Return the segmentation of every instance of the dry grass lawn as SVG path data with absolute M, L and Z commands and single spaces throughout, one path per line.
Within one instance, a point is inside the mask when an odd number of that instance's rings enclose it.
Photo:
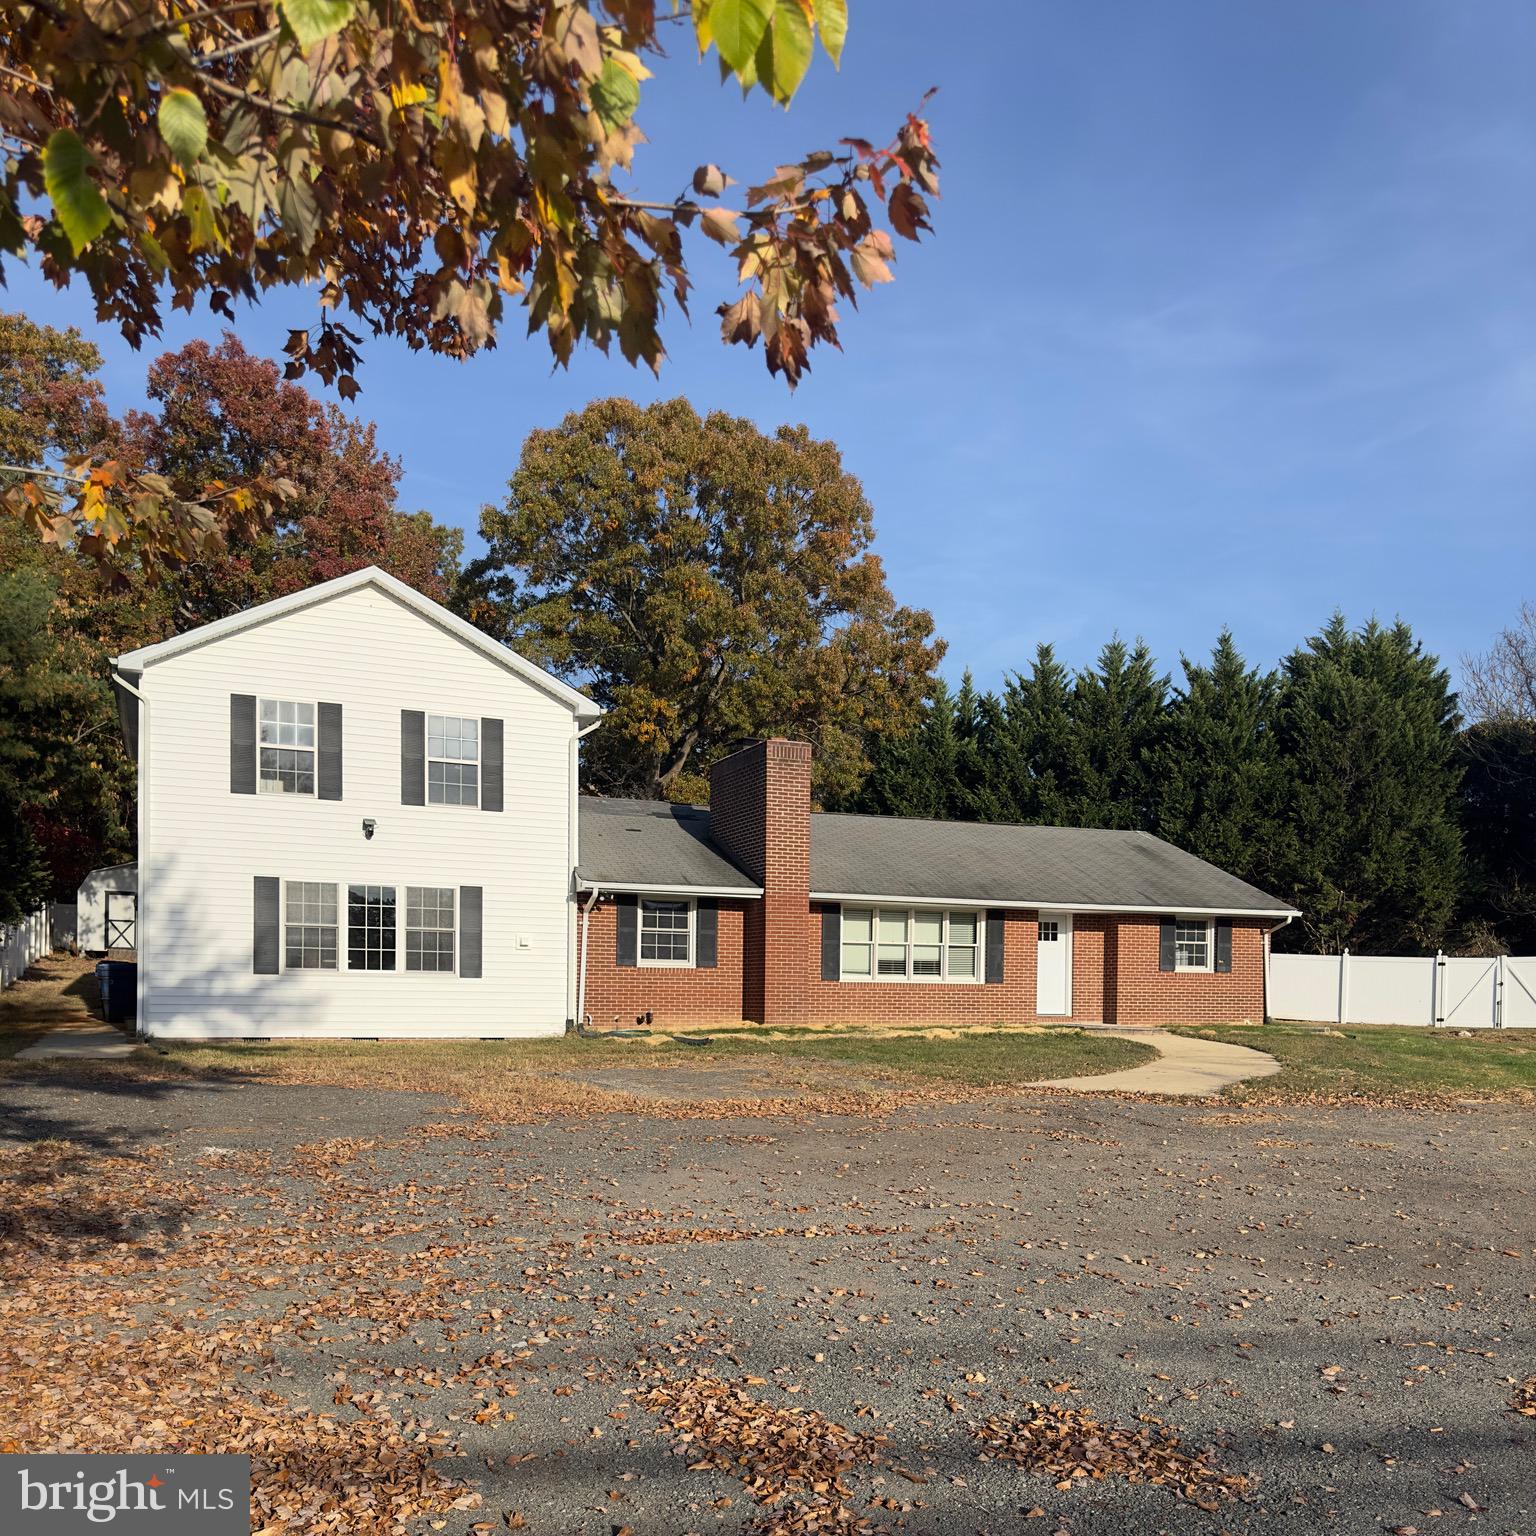
M 98 992 L 93 961 L 61 951 L 43 957 L 13 986 L 0 993 L 0 1059 L 9 1058 L 33 1043 L 54 1025 L 81 1022 L 100 1023 Z

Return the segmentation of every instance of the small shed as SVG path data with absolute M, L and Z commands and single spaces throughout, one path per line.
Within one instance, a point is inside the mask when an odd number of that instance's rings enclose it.
M 92 870 L 80 884 L 77 894 L 77 940 L 81 949 L 87 952 L 106 952 L 116 950 L 135 950 L 138 896 L 138 867 L 136 861 Z

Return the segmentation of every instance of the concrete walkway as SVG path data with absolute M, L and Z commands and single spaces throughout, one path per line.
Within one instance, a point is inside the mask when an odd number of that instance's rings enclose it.
M 128 1056 L 134 1049 L 134 1042 L 120 1030 L 110 1025 L 98 1022 L 81 1021 L 56 1025 L 40 1040 L 16 1053 L 14 1060 L 35 1060 L 47 1058 L 95 1059 L 114 1059 Z
M 1157 1061 L 1117 1072 L 1067 1078 L 1029 1085 L 1089 1092 L 1126 1092 L 1178 1096 L 1210 1097 L 1236 1082 L 1271 1076 L 1281 1071 L 1281 1064 L 1267 1053 L 1244 1047 L 1158 1030 L 1110 1030 L 1104 1033 L 1153 1046 L 1160 1053 Z

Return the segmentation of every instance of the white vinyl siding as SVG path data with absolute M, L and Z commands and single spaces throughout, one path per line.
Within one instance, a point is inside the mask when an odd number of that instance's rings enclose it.
M 841 979 L 848 980 L 918 981 L 968 983 L 979 981 L 982 919 L 977 911 L 916 908 L 844 908 L 841 915 Z
M 565 1027 L 572 910 L 570 824 L 573 715 L 563 703 L 376 588 L 361 587 L 146 666 L 139 685 L 148 700 L 143 795 L 149 890 L 141 905 L 144 1022 L 151 1034 L 165 1038 L 312 1037 L 510 1037 L 560 1034 Z M 348 968 L 347 887 L 446 887 L 482 888 L 485 987 L 475 992 L 453 972 L 406 973 L 399 932 L 394 972 Z M 229 696 L 235 692 L 273 700 L 333 700 L 344 707 L 345 800 L 229 794 Z M 400 804 L 400 716 L 402 707 L 431 708 L 436 698 L 469 715 L 505 720 L 506 788 L 503 814 L 449 814 Z M 284 967 L 276 976 L 252 972 L 253 877 L 337 886 L 339 909 L 338 970 Z M 375 836 L 363 836 L 363 819 L 376 821 Z M 431 679 L 418 704 L 417 679 Z

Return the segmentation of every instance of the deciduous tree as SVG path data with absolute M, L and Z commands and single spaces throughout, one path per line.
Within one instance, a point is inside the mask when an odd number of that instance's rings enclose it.
M 706 793 L 704 770 L 742 740 L 779 732 L 811 740 L 817 749 L 816 787 L 824 798 L 849 792 L 865 774 L 870 740 L 912 725 L 941 651 L 929 614 L 897 605 L 872 551 L 873 510 L 834 445 L 788 425 L 766 435 L 751 422 L 716 412 L 702 418 L 681 398 L 646 408 L 610 398 L 527 438 L 504 505 L 485 509 L 480 529 L 490 552 L 473 570 L 465 610 L 478 623 L 589 690 L 611 713 L 589 746 L 588 782 L 601 792 L 696 798 Z
M 181 630 L 368 565 L 378 565 L 437 601 L 448 602 L 457 573 L 463 535 L 422 513 L 404 514 L 396 506 L 401 463 L 378 449 L 374 424 L 355 420 L 284 378 L 275 362 L 251 355 L 231 333 L 216 348 L 198 340 L 154 360 L 146 382 L 152 410 L 128 413 L 123 432 L 123 457 L 164 475 L 241 482 L 266 472 L 283 477 L 293 489 L 272 526 L 228 539 L 221 550 L 192 558 L 165 577 L 175 626 Z
M 564 364 L 580 341 L 657 368 L 664 302 L 686 309 L 691 281 L 684 238 L 691 229 L 730 252 L 740 293 L 718 305 L 725 342 L 762 345 L 768 367 L 794 384 L 817 344 L 838 343 L 837 305 L 892 277 L 893 235 L 915 240 L 927 225 L 938 172 L 925 120 L 909 114 L 887 143 L 853 137 L 766 172 L 737 199 L 718 164 L 701 163 L 683 195 L 655 200 L 629 192 L 649 67 L 669 40 L 718 56 L 722 75 L 787 105 L 805 77 L 817 41 L 836 63 L 848 32 L 848 0 L 695 0 L 686 8 L 632 0 L 249 0 L 232 5 L 158 0 L 19 0 L 0 27 L 0 125 L 12 150 L 0 176 L 0 253 L 36 260 L 55 282 L 85 281 L 100 314 L 137 344 L 159 329 L 162 302 L 185 308 L 204 297 L 220 312 L 278 286 L 313 284 L 321 306 L 318 326 L 289 335 L 290 371 L 312 369 L 350 398 L 362 331 L 399 337 L 410 347 L 462 358 L 492 344 L 515 307 Z M 37 530 L 112 560 L 123 545 L 142 563 L 180 561 L 263 518 L 289 491 L 280 475 L 239 483 L 142 475 L 123 462 L 78 460 L 17 488 L 9 501 Z

